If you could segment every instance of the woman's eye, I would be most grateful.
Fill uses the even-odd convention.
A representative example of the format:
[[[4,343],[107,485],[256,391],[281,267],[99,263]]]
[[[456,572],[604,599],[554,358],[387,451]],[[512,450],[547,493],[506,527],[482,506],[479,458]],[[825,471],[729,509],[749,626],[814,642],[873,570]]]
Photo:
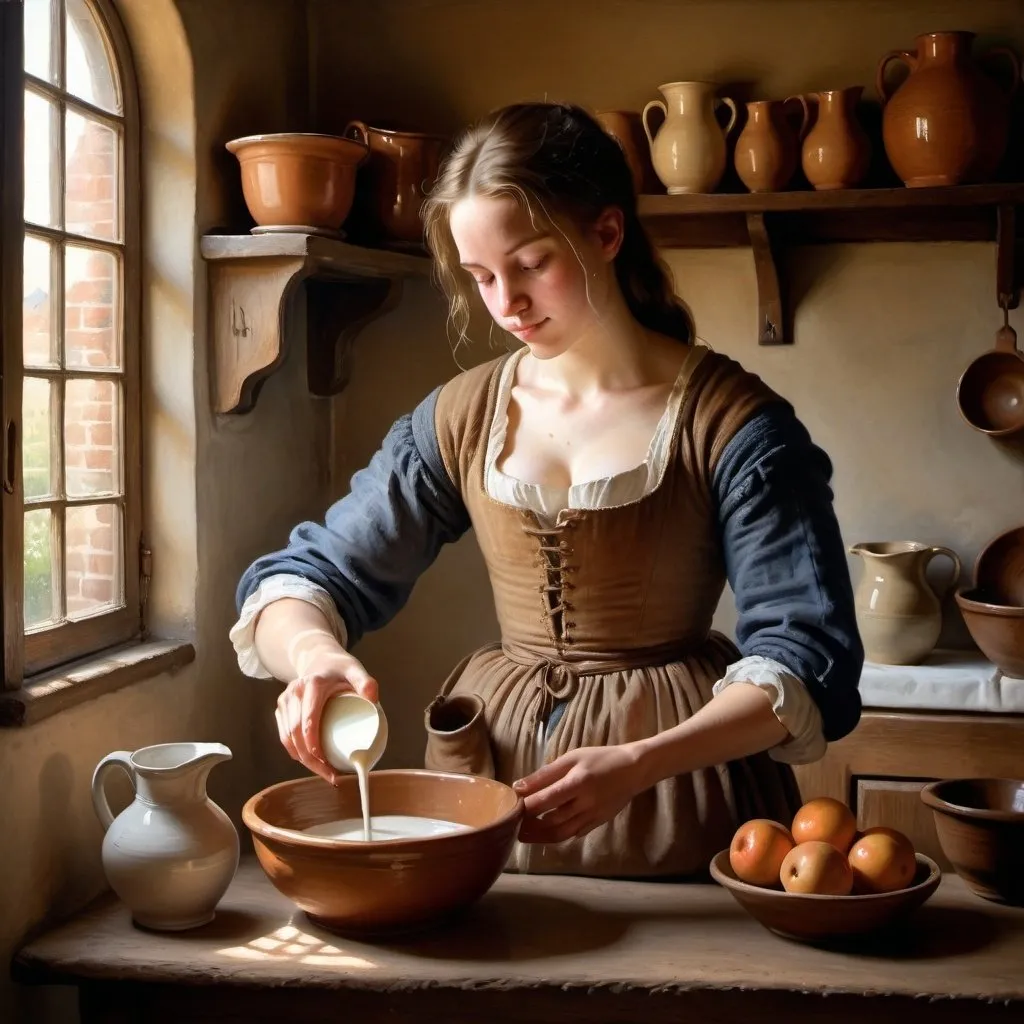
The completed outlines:
[[[474,278],[478,286],[484,286],[488,285],[493,282],[493,276],[489,276],[484,278],[476,277]]]
[[[547,256],[543,256],[538,260],[531,263],[522,265],[522,270],[529,272],[535,272],[541,270],[546,263],[548,258]]]

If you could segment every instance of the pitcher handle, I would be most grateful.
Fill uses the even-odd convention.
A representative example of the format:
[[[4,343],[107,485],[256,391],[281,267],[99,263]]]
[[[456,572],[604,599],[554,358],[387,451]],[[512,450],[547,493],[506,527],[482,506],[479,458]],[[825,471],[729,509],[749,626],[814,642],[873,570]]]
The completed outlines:
[[[728,136],[735,124],[738,116],[737,106],[733,99],[726,97],[717,97],[716,102],[726,105],[731,111],[730,117],[727,124],[723,130],[724,135]]]
[[[918,62],[916,52],[894,50],[883,56],[878,65],[876,79],[876,87],[882,107],[887,103],[890,97],[885,88],[885,72],[889,63],[893,60],[902,60],[908,65],[912,73],[917,70]]]
[[[1005,94],[1008,99],[1014,96],[1021,82],[1021,66],[1020,59],[1014,50],[1007,47],[1000,46],[991,48],[984,53],[984,59],[996,55],[1005,57],[1009,60],[1013,70],[1010,87]]]
[[[661,100],[656,99],[648,102],[644,107],[641,114],[641,119],[646,136],[650,145],[653,146],[654,142],[654,138],[648,124],[647,114],[650,110],[656,108],[661,110],[666,120],[668,116],[666,104]]]
[[[119,767],[125,770],[129,776],[134,790],[136,786],[135,771],[131,761],[131,751],[115,751],[105,756],[98,764],[93,774],[91,787],[94,808],[105,832],[109,829],[114,819],[108,803],[104,787],[105,780],[111,769]]]
[[[954,551],[949,548],[941,546],[934,546],[929,549],[929,563],[935,557],[939,555],[944,555],[952,561],[954,570],[949,582],[942,592],[943,595],[952,587],[954,587],[960,576],[962,567],[959,557]]]
[[[357,141],[369,147],[369,137],[367,125],[362,120],[354,119],[347,124],[343,132],[343,137]]]
[[[810,115],[809,105],[806,97],[802,94],[794,94],[787,97],[783,102],[783,108],[792,101],[797,101],[801,105],[802,111],[802,115],[801,124],[798,133],[798,138],[801,142],[805,137],[809,125]]]

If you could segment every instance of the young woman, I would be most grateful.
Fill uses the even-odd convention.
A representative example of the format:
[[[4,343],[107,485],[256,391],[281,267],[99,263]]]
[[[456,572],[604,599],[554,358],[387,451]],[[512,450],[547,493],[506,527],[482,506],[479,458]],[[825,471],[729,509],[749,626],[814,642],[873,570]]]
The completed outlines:
[[[459,139],[424,210],[427,237],[459,331],[466,331],[469,289],[475,286],[495,322],[522,344],[514,352],[457,376],[394,424],[372,461],[321,523],[296,526],[285,549],[256,560],[238,585],[239,621],[231,632],[243,671],[285,682],[276,710],[281,743],[306,768],[332,779],[316,739],[323,702],[345,688],[378,699],[378,682],[349,651],[363,634],[390,621],[441,547],[473,526],[491,578],[502,640],[470,654],[450,676],[426,714],[428,767],[490,774],[522,792],[528,809],[510,869],[615,876],[684,875],[701,871],[746,817],[790,818],[800,800],[789,764],[813,761],[858,723],[861,652],[843,543],[832,508],[831,466],[785,401],[730,359],[694,342],[689,322],[638,219],[629,169],[616,143],[582,109],[558,104],[522,104],[499,110]],[[736,595],[738,648],[710,628],[726,579]],[[403,696],[384,690],[384,703]]]

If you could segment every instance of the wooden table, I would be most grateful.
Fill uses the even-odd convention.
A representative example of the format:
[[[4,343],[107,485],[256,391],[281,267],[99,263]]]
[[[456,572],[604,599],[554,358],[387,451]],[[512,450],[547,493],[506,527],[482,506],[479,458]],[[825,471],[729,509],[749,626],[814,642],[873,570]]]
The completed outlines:
[[[82,1024],[214,1022],[329,1022],[333,1024],[427,1021],[448,1024],[485,1021],[550,1022],[760,1022],[939,1022],[1024,1021],[1024,910],[996,906],[973,896],[956,876],[946,876],[931,901],[886,937],[826,950],[775,937],[746,914],[725,890],[713,884],[605,882],[578,878],[506,875],[461,921],[417,938],[377,945],[340,938],[317,927],[271,886],[254,860],[244,859],[213,923],[186,933],[153,933],[134,928],[125,907],[110,897],[28,944],[16,955],[12,974],[23,983],[80,985]]]

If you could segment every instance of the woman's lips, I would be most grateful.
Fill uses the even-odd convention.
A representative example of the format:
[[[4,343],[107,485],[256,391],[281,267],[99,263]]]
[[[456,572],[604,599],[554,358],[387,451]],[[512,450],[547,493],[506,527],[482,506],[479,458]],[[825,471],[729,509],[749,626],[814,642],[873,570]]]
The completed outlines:
[[[543,324],[547,322],[547,317],[544,320],[531,324],[518,327],[508,327],[509,331],[519,337],[525,339],[533,335]]]

